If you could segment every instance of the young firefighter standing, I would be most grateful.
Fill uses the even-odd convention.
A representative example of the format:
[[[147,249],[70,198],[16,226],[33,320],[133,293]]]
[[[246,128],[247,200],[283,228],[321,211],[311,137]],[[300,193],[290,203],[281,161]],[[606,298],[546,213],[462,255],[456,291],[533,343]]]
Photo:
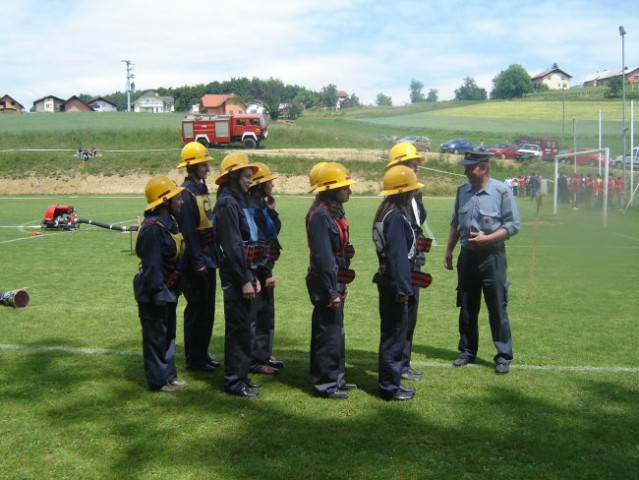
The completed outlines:
[[[345,383],[345,337],[343,321],[344,303],[347,293],[346,285],[354,279],[354,272],[348,268],[355,251],[349,241],[348,221],[344,214],[343,204],[349,200],[351,193],[350,185],[355,183],[342,165],[335,162],[329,162],[318,172],[316,188],[317,196],[306,217],[307,239],[310,250],[310,264],[306,278],[308,293],[313,306],[310,354],[310,368],[315,395],[332,399],[344,399],[349,397],[346,391],[355,389],[357,385]]]
[[[215,182],[219,187],[214,211],[216,236],[220,249],[219,270],[224,298],[225,330],[224,391],[229,394],[244,397],[258,397],[260,385],[251,381],[248,376],[252,353],[252,323],[255,317],[257,296],[262,288],[256,274],[257,267],[255,256],[258,250],[258,232],[253,216],[253,211],[248,204],[248,189],[252,181],[252,176],[257,170],[243,153],[231,153],[224,158],[220,166],[220,173]]]
[[[415,389],[405,387],[401,382],[404,365],[404,356],[409,320],[409,301],[418,291],[412,284],[412,265],[417,254],[417,239],[409,217],[412,200],[423,184],[419,183],[414,172],[406,166],[400,165],[388,170],[384,176],[384,189],[379,195],[385,197],[377,211],[373,225],[373,238],[379,262],[379,269],[372,280],[377,284],[379,297],[380,331],[379,358],[379,394],[382,399],[400,401],[412,400]]]
[[[144,367],[147,384],[151,390],[166,393],[173,393],[183,388],[187,383],[178,380],[174,357],[176,330],[176,315],[178,292],[179,265],[183,250],[182,238],[173,215],[178,213],[182,204],[180,193],[183,189],[166,176],[155,176],[146,184],[145,194],[148,205],[145,210],[145,217],[138,234],[135,250],[141,261],[140,269],[133,279],[134,294],[137,302],[142,331]]]
[[[278,235],[281,229],[281,222],[275,207],[275,200],[272,195],[274,177],[265,163],[256,162],[252,164],[258,169],[252,176],[253,181],[249,188],[249,198],[258,230],[259,243],[264,247],[264,253],[258,263],[257,276],[262,288],[257,298],[257,309],[255,321],[251,372],[265,374],[275,374],[279,369],[284,367],[284,362],[272,358],[275,316],[274,291],[276,281],[273,275],[273,267],[280,254],[281,246],[278,240]]]
[[[509,282],[506,277],[507,263],[505,249],[505,241],[519,232],[521,222],[515,200],[509,187],[490,177],[489,155],[482,152],[467,152],[460,162],[469,181],[458,187],[443,266],[449,270],[453,269],[453,251],[458,241],[461,247],[457,263],[458,282],[457,293],[457,305],[460,309],[459,318],[459,329],[460,337],[458,345],[460,356],[453,362],[453,366],[460,367],[475,361],[478,349],[479,334],[478,321],[482,292],[487,306],[492,337],[497,353],[494,358],[496,374],[507,374],[513,357],[511,330],[507,310]]]
[[[221,365],[217,362],[213,361],[209,353],[209,346],[213,331],[215,311],[217,255],[215,243],[215,234],[212,222],[212,209],[208,188],[205,181],[209,174],[211,158],[206,148],[198,142],[190,142],[183,147],[178,168],[185,167],[187,175],[182,184],[185,190],[182,194],[183,204],[178,219],[186,244],[185,265],[183,276],[183,291],[187,304],[184,311],[184,344],[187,369],[212,372]]]
[[[420,286],[424,288],[430,285],[430,275],[420,272],[421,267],[426,263],[425,255],[430,249],[432,239],[424,237],[422,230],[422,226],[428,215],[423,203],[421,191],[417,190],[411,197],[406,213],[417,240],[415,254],[411,261],[411,270],[415,272],[415,277]],[[407,339],[403,356],[402,379],[420,381],[424,372],[414,370],[411,365],[411,358],[413,339],[417,321],[420,300],[419,289],[415,289],[414,294],[408,299],[408,318]],[[407,142],[400,142],[393,147],[389,153],[389,160],[385,167],[386,171],[398,166],[405,166],[409,168],[417,175],[419,163],[424,162],[425,158],[419,154],[415,146]]]

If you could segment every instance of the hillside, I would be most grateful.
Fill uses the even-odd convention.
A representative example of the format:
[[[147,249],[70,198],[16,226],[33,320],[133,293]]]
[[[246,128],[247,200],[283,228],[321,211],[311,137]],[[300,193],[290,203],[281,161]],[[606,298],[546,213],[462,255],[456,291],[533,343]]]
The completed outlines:
[[[453,159],[436,153],[440,142],[457,137],[465,137],[477,144],[483,138],[486,144],[510,142],[517,135],[550,136],[559,139],[562,148],[570,148],[575,143],[582,148],[598,145],[599,112],[604,112],[602,124],[603,145],[612,147],[613,156],[621,152],[620,101],[554,101],[522,100],[518,101],[443,102],[396,107],[351,109],[338,112],[310,111],[293,124],[269,124],[269,139],[257,150],[247,152],[251,158],[262,157],[277,174],[280,192],[306,193],[307,173],[316,161],[336,160],[343,162],[359,182],[353,189],[358,193],[377,193],[383,173],[381,169],[393,141],[382,139],[390,136],[427,135],[433,144],[424,175],[427,195],[451,195],[460,180],[460,170]],[[148,177],[160,173],[179,179],[182,173],[175,171],[181,145],[181,114],[133,114],[124,112],[104,113],[92,113],[0,115],[0,194],[141,193]],[[537,170],[547,177],[553,174],[551,165],[545,162],[532,165],[509,162],[494,162],[493,175],[499,178]],[[101,152],[103,156],[84,162],[72,157],[77,148],[93,148]],[[215,164],[222,159],[229,149],[211,149]],[[574,116],[575,120],[563,118],[568,115]]]

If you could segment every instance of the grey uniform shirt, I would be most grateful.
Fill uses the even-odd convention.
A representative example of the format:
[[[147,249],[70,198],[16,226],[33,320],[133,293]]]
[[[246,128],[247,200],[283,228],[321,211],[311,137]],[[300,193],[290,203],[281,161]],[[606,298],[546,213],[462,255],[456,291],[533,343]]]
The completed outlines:
[[[520,230],[521,220],[512,191],[507,185],[490,177],[488,182],[482,191],[475,192],[469,182],[465,183],[458,188],[453,215],[451,219],[450,226],[456,229],[461,247],[468,247],[468,242],[471,232],[482,232],[487,235],[501,228],[505,228],[508,232],[508,239]],[[492,244],[491,248],[496,247]]]

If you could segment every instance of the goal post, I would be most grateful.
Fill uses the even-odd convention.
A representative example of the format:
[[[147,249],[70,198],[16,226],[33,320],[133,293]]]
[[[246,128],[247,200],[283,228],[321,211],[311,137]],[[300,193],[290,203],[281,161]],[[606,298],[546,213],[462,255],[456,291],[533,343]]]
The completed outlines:
[[[575,171],[576,169],[576,156],[594,153],[595,154],[604,154],[605,162],[604,167],[603,190],[603,224],[604,228],[607,227],[608,195],[608,184],[610,172],[610,149],[607,147],[604,148],[586,150],[570,153],[559,154],[554,157],[554,197],[553,212],[555,216],[558,212],[558,190],[559,164],[564,159],[574,159],[571,161],[575,162]]]

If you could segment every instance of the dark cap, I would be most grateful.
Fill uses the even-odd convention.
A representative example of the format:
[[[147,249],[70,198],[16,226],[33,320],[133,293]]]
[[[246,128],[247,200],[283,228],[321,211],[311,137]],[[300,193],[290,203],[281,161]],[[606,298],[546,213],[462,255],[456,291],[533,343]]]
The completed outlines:
[[[481,151],[467,151],[464,156],[464,159],[459,162],[459,165],[463,165],[463,166],[476,164],[479,163],[488,163],[490,159],[491,154],[487,152]]]

